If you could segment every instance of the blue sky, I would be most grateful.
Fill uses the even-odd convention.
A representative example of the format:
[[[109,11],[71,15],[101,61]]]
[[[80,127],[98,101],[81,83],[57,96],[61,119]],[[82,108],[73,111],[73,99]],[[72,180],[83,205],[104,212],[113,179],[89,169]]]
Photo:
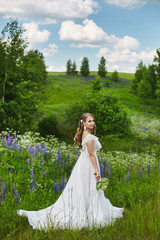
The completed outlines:
[[[29,43],[28,49],[37,49],[43,53],[48,71],[66,71],[66,64],[68,60],[75,61],[79,70],[83,57],[87,57],[89,61],[90,71],[97,71],[101,56],[104,56],[106,60],[107,71],[130,72],[135,72],[136,67],[141,59],[145,65],[152,64],[154,55],[156,55],[156,49],[160,47],[160,0],[73,0],[40,0],[36,1],[30,0],[0,0],[0,32],[10,19],[18,19],[19,21],[27,31],[25,33],[28,39]]]

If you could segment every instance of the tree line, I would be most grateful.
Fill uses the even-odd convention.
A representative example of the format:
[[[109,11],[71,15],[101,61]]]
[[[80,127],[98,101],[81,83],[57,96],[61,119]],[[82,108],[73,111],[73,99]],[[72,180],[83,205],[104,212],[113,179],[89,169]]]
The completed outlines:
[[[46,80],[47,76],[46,66],[43,55],[38,50],[34,50],[26,51],[28,44],[27,40],[23,38],[23,34],[25,30],[20,26],[17,20],[14,20],[8,23],[7,23],[1,33],[0,44],[0,129],[1,131],[7,128],[18,130],[22,132],[32,129],[33,123],[36,117],[38,106],[41,96],[42,91],[42,87]]]
[[[132,81],[132,89],[136,95],[137,95],[143,98],[149,98],[156,99],[160,101],[160,49],[159,47],[156,51],[156,54],[153,59],[153,63],[147,67],[148,66],[144,65],[143,61],[140,61],[136,69],[136,71],[134,77]]]

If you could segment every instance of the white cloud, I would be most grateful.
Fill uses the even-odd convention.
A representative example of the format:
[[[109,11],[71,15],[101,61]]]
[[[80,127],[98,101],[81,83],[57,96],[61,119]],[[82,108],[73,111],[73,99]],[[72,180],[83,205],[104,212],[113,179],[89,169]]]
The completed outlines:
[[[156,54],[156,50],[148,51],[142,51],[138,52],[132,51],[128,49],[122,50],[116,50],[105,48],[101,48],[99,52],[96,56],[96,57],[101,58],[103,55],[106,58],[109,63],[128,63],[136,63],[136,62],[141,60],[144,61],[152,61],[155,54]]]
[[[47,67],[47,71],[50,72],[65,72],[66,70],[66,66],[57,66],[59,67],[51,65]]]
[[[97,2],[93,0],[40,0],[36,1],[30,0],[11,0],[3,1],[5,0],[0,0],[0,14],[2,14],[7,17],[19,17],[25,19],[33,18],[36,19],[50,18],[51,19],[62,19],[81,18],[85,18],[89,15],[94,13],[98,8],[99,6]]]
[[[42,20],[36,21],[37,24],[46,25],[51,24],[55,24],[58,22],[54,19],[49,18],[45,18]]]
[[[107,4],[115,5],[125,8],[133,8],[140,7],[144,5],[149,1],[147,0],[105,0],[105,2],[109,3]]]
[[[49,47],[47,48],[45,48],[42,50],[41,51],[45,57],[48,56],[54,56],[58,51],[58,46],[57,48],[56,44],[52,43],[54,44],[49,44]]]
[[[108,47],[112,47],[118,50],[129,49],[137,49],[140,45],[137,39],[134,38],[129,36],[124,36],[123,38],[119,38],[114,35],[109,35],[105,32],[91,20],[85,19],[82,24],[83,25],[77,24],[70,20],[62,22],[61,27],[59,32],[60,38],[60,40],[66,41],[70,41],[72,42],[70,46],[73,47],[81,48],[85,47],[90,48],[96,48],[104,46]]]
[[[99,27],[91,20],[86,19],[83,21],[83,25],[77,24],[70,20],[62,22],[61,27],[59,32],[60,38],[60,40],[67,41],[72,41],[76,43],[72,46],[78,47],[82,46],[81,47],[92,44],[98,47],[100,43],[101,45],[106,39],[107,41],[108,36],[103,30],[103,29]]]
[[[31,47],[38,43],[43,43],[48,41],[51,34],[49,31],[44,29],[45,30],[40,31],[39,28],[38,24],[31,22],[32,23],[27,23],[23,24],[24,29],[26,29],[26,33],[25,31],[24,36],[25,37],[27,38],[30,45],[29,49],[30,48],[33,48]]]

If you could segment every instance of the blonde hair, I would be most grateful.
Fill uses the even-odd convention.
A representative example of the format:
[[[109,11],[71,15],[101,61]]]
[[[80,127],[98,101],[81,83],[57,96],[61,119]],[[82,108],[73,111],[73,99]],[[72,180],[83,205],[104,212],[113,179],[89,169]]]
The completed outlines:
[[[81,150],[82,146],[81,144],[82,142],[82,136],[84,129],[83,121],[84,122],[85,122],[88,116],[89,118],[89,116],[93,117],[94,121],[95,120],[94,116],[90,113],[83,113],[80,118],[78,123],[79,127],[78,127],[74,138],[74,142],[75,142]],[[94,135],[96,132],[96,123],[93,130]]]

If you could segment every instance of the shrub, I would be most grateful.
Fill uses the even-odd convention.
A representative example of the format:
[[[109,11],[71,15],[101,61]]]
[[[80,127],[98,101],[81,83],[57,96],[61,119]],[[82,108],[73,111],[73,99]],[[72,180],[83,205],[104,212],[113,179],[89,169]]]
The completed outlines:
[[[116,70],[112,73],[111,80],[111,81],[118,82],[119,81],[118,72]]]
[[[78,123],[80,115],[85,112],[89,112],[93,114],[95,117],[95,119],[97,127],[97,135],[102,136],[109,135],[113,135],[122,136],[128,134],[129,130],[129,121],[126,114],[120,105],[117,98],[113,96],[102,90],[100,90],[100,91],[88,94],[85,99],[82,100],[77,103],[75,103],[69,107],[66,111],[66,120],[67,124],[71,127],[72,135],[75,133],[77,126],[78,128]]]
[[[42,137],[46,137],[48,135],[53,135],[57,137],[61,136],[60,135],[59,127],[58,125],[58,121],[55,115],[49,115],[51,116],[47,116],[42,119],[38,124],[38,130]]]

